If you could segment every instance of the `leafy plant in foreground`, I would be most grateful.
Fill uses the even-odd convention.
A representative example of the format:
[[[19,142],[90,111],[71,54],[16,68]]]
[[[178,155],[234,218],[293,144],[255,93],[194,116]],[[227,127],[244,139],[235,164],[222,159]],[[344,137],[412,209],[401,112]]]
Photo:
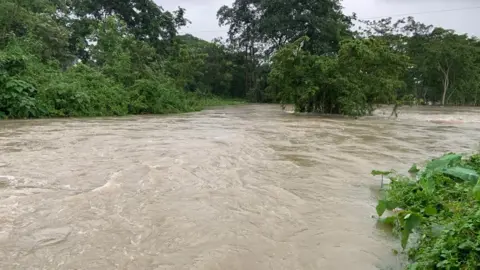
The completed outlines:
[[[480,167],[478,162],[480,155],[475,155],[469,158],[454,154],[448,154],[440,158],[430,161],[418,175],[414,178],[391,174],[389,175],[391,182],[386,189],[376,208],[381,222],[392,226],[393,231],[400,236],[402,247],[407,251],[410,260],[409,269],[480,269],[480,185],[478,172]]]

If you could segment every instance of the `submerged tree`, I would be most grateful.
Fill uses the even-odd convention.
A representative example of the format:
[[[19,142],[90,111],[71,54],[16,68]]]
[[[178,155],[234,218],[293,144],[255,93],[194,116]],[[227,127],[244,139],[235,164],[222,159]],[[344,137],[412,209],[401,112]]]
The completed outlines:
[[[340,42],[343,38],[352,36],[349,30],[350,19],[341,12],[341,7],[338,0],[323,0],[319,1],[307,0],[284,1],[274,0],[261,1],[251,0],[236,0],[231,7],[225,6],[220,8],[217,15],[220,25],[229,25],[229,40],[238,50],[243,52],[246,60],[245,73],[245,86],[252,96],[268,98],[273,96],[262,91],[266,80],[264,62],[268,62],[271,56],[282,47],[292,43],[303,36],[310,37],[303,46],[305,50],[313,54],[325,54],[334,53],[338,50]]]
[[[269,80],[271,91],[277,91],[281,102],[294,102],[297,110],[303,112],[343,113],[349,115],[364,115],[370,113],[374,108],[374,104],[383,103],[395,100],[396,96],[396,90],[404,86],[402,79],[409,63],[407,57],[390,49],[384,41],[373,39],[347,40],[341,43],[338,55],[330,56],[322,56],[314,55],[303,49],[305,41],[309,39],[305,37],[283,48],[274,56]]]

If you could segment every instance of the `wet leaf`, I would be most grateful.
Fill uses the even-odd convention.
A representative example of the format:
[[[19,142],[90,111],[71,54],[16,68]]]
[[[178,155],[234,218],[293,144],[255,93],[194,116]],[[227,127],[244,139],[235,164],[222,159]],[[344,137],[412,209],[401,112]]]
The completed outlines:
[[[376,209],[378,216],[382,216],[386,209],[387,209],[387,205],[386,201],[382,200],[379,200],[377,205],[376,208]]]
[[[408,270],[414,270],[418,269],[418,263],[412,263],[412,264],[408,266]]]
[[[477,201],[480,201],[480,180],[475,186],[472,191],[473,193],[473,195]]]
[[[410,168],[408,172],[414,174],[418,173],[420,170],[418,169],[416,164],[413,164],[411,168]]]
[[[445,170],[444,169],[444,174],[460,179],[467,182],[477,183],[479,177],[477,172],[473,170],[465,168],[459,167],[452,167],[454,168],[449,168]]]
[[[388,216],[390,217],[380,218],[379,221],[380,222],[384,224],[392,226],[394,225],[397,218],[396,216]]]
[[[421,216],[415,213],[410,213],[406,215],[404,219],[405,219],[405,229],[406,229],[410,232],[421,224]]]
[[[405,249],[407,245],[410,233],[408,230],[404,229],[402,229],[401,236],[401,245],[403,249]]]
[[[372,170],[371,174],[374,176],[376,176],[381,175],[386,176],[392,173],[392,171],[386,171]]]
[[[387,210],[391,211],[395,209],[398,206],[397,203],[396,203],[392,201],[388,201],[388,199],[386,202],[386,206]]]
[[[435,181],[434,177],[430,176],[422,178],[419,182],[420,185],[427,193],[431,193],[435,191]]]
[[[440,171],[446,168],[459,164],[462,158],[462,156],[461,155],[453,154],[449,154],[437,159],[433,160],[427,164],[425,170],[431,173],[433,172]]]
[[[430,205],[425,208],[425,213],[428,215],[432,216],[437,214],[437,209],[433,206]]]

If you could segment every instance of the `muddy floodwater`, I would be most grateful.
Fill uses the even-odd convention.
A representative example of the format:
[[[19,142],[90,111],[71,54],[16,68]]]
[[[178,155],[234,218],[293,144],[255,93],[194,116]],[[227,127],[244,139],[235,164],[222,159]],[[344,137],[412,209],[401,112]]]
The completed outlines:
[[[288,114],[276,105],[244,105],[206,110],[196,113],[165,116],[137,116],[117,118],[71,119],[53,119],[0,122],[0,269],[262,269],[284,270],[301,269],[397,269],[401,261],[391,253],[399,244],[388,233],[377,228],[375,220],[375,196],[380,180],[369,175],[372,169],[394,169],[405,172],[413,162],[420,162],[448,151],[466,153],[478,150],[480,139],[480,110],[472,108],[435,108],[431,107],[401,108],[398,120],[386,119],[391,112],[387,109],[376,111],[374,116],[357,119]]]

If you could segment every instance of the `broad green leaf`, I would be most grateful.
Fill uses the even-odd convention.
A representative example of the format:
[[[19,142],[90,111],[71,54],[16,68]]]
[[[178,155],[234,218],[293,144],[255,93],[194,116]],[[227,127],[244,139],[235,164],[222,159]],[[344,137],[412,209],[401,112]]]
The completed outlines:
[[[398,206],[397,203],[396,203],[392,201],[387,200],[386,202],[386,206],[387,210],[391,210],[390,211],[395,209]]]
[[[382,175],[385,176],[389,175],[393,172],[391,171],[386,171],[372,170],[371,174],[374,176]]]
[[[449,168],[445,170],[444,169],[444,174],[448,175],[449,176],[457,178],[467,182],[477,183],[479,177],[477,172],[473,170],[465,168],[459,167],[452,167],[454,168]]]
[[[454,166],[459,164],[462,158],[462,156],[461,155],[453,154],[449,154],[437,159],[435,159],[429,162],[426,166],[425,170],[430,173],[441,171],[449,167]]]
[[[394,210],[397,206],[397,204],[395,202],[387,200],[379,200],[376,208],[378,216],[382,216],[385,211],[388,210]]]
[[[380,220],[378,221],[382,223],[383,224],[384,224],[392,226],[394,225],[396,220],[397,220],[397,217],[395,216],[390,216],[388,217],[378,219]]]
[[[405,229],[409,231],[410,232],[421,224],[421,216],[416,213],[410,213],[406,215],[404,219],[405,219]]]
[[[378,216],[382,216],[386,209],[387,209],[387,205],[386,201],[382,200],[379,200],[377,205],[376,208],[376,209]]]
[[[408,266],[408,270],[417,270],[418,268],[418,263],[413,263]]]
[[[416,164],[413,164],[411,168],[410,168],[408,172],[414,174],[418,173],[420,170],[418,169]]]
[[[425,213],[428,215],[432,216],[437,214],[437,209],[433,206],[430,205],[425,208]]]
[[[433,176],[429,175],[431,176],[422,177],[424,178],[420,179],[419,184],[423,189],[424,190],[428,193],[432,193],[435,189],[435,181],[433,177]]]
[[[405,249],[407,245],[409,236],[410,235],[410,231],[409,231],[404,228],[403,230],[402,228],[401,237],[401,245],[403,249]]]

